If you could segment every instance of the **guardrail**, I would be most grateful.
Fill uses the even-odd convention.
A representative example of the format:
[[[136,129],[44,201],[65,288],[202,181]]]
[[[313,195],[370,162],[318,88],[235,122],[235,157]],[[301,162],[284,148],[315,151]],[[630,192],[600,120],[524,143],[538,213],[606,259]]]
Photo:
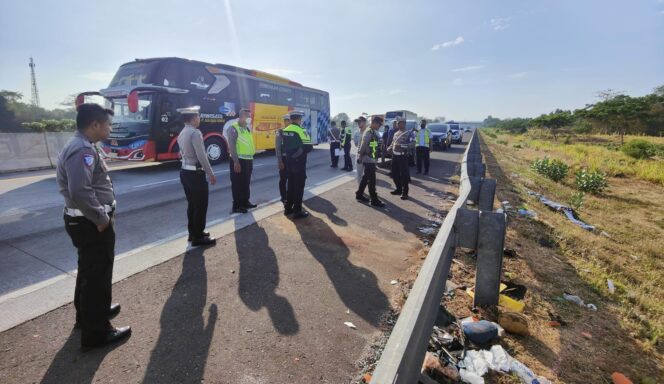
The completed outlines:
[[[50,168],[54,168],[57,162],[57,158],[59,153],[74,132],[45,132],[41,133],[0,133],[0,173],[32,170]]]
[[[477,130],[474,130],[463,157],[461,168],[460,193],[458,198],[444,220],[405,303],[372,377],[371,384],[412,384],[418,382],[421,368],[435,320],[438,313],[456,247],[471,248],[477,250],[477,266],[474,305],[479,306],[489,306],[498,304],[499,290],[506,222],[506,215],[502,213],[492,212],[496,186],[495,180],[485,178],[486,167],[482,160]],[[477,207],[472,209],[466,207]]]

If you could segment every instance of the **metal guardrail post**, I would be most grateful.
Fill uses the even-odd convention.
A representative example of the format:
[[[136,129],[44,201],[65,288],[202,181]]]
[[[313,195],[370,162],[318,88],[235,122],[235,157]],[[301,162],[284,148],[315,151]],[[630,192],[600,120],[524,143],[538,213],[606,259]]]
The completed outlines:
[[[447,280],[456,246],[477,249],[478,257],[476,283],[476,305],[497,302],[501,273],[504,238],[506,227],[506,215],[492,212],[496,180],[485,179],[486,167],[482,161],[479,139],[475,130],[468,144],[462,161],[459,196],[444,221],[419,272],[372,377],[371,384],[409,384],[416,383],[420,375],[421,366]],[[465,209],[468,201],[475,203],[480,210]]]

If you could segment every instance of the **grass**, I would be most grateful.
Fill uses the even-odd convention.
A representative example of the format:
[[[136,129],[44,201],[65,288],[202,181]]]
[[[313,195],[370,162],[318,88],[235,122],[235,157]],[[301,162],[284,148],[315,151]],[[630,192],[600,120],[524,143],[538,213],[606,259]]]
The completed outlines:
[[[600,171],[611,177],[632,177],[664,186],[664,162],[662,158],[646,159],[635,159],[620,151],[620,142],[618,136],[596,135],[579,136],[568,139],[558,138],[558,141],[554,141],[543,133],[537,131],[519,135],[506,134],[495,130],[482,131],[488,141],[518,149],[534,149],[536,156],[532,158],[547,156],[560,159],[571,166],[573,170],[583,168]],[[633,136],[626,136],[625,141],[626,143],[634,139],[645,140],[659,146],[664,145],[664,138]]]
[[[546,224],[557,241],[558,250],[569,262],[592,295],[596,294],[605,303],[600,308],[614,313],[621,331],[633,337],[643,351],[655,356],[661,363],[664,352],[664,159],[637,160],[621,153],[618,138],[598,135],[572,138],[567,145],[560,137],[556,142],[537,133],[514,135],[492,131],[492,135],[481,135],[512,187],[509,192],[517,196],[513,204],[524,204],[538,212],[540,221]],[[559,184],[531,170],[533,160],[545,156],[562,160],[574,169],[587,168],[606,173],[609,189],[600,195],[586,194],[579,213],[582,220],[599,228],[595,233],[583,230],[567,221],[563,216],[547,209],[526,192],[530,190],[541,193],[553,200],[570,205],[577,193],[572,172]],[[617,288],[614,294],[608,293],[607,279],[613,280]],[[662,138],[646,138],[656,144],[664,143]],[[502,142],[508,142],[508,151]],[[628,359],[637,357],[624,356]]]

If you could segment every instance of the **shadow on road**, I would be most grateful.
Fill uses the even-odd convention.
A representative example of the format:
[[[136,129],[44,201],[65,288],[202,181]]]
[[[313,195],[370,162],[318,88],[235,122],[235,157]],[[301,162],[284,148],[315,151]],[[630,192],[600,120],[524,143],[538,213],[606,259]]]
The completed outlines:
[[[278,262],[275,252],[270,246],[268,236],[264,228],[257,224],[234,232],[236,248],[239,260],[239,295],[244,304],[253,311],[258,311],[265,306],[276,331],[283,335],[290,335],[298,333],[299,325],[292,306],[286,298],[275,293],[279,284],[280,276]],[[237,216],[237,220],[243,216]]]
[[[160,334],[155,346],[152,351],[143,382],[148,383],[159,383],[170,382],[177,383],[194,382],[198,383],[202,381],[215,326],[218,316],[216,304],[207,305],[207,274],[205,263],[204,250],[199,248],[184,254],[182,272],[162,310],[160,321]],[[207,324],[204,323],[207,316]]]

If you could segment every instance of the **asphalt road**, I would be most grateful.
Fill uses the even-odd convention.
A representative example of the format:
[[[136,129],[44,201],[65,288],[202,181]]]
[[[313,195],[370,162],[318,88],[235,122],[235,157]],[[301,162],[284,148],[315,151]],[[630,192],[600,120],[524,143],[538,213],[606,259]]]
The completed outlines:
[[[63,229],[62,208],[62,198],[57,191],[54,170],[4,175],[0,176],[0,297],[8,293],[49,279],[65,273],[73,273],[77,267],[77,257],[70,240]],[[172,162],[125,168],[121,166],[111,171],[117,200],[116,225],[117,238],[116,255],[182,232],[186,230],[186,200],[179,179],[179,163]],[[267,152],[259,155],[255,161],[251,187],[252,194],[251,201],[257,204],[264,203],[278,197],[278,175],[274,155]],[[229,217],[232,203],[228,163],[223,163],[214,167],[218,182],[210,190],[208,221]],[[342,174],[342,171],[330,168],[328,146],[320,145],[309,156],[307,185],[313,185]]]

